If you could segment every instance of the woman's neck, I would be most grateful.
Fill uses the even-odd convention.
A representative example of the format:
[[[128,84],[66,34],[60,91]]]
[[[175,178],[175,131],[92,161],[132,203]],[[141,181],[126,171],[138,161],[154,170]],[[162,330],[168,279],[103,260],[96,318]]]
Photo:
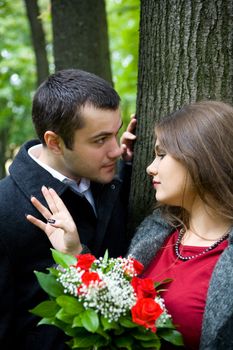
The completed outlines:
[[[230,220],[225,218],[222,216],[217,214],[213,209],[209,207],[201,200],[197,198],[194,202],[190,214],[189,228],[187,230],[182,243],[186,245],[199,246],[208,246],[212,244],[224,235],[230,228],[232,224]]]

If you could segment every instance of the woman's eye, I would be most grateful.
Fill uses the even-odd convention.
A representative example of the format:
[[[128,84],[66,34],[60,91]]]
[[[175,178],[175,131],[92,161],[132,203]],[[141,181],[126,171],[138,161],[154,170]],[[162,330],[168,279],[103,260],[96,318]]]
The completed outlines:
[[[158,154],[157,152],[156,157],[157,157],[161,159],[163,159],[166,155],[166,153],[160,153]]]

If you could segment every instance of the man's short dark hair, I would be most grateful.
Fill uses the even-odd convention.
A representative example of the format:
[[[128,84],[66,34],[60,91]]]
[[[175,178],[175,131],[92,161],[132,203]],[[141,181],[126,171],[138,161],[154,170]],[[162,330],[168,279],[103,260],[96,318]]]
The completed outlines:
[[[119,107],[120,97],[108,82],[94,74],[76,69],[65,69],[57,72],[49,76],[38,88],[34,96],[32,110],[32,118],[38,137],[44,145],[44,133],[48,130],[53,131],[62,138],[67,148],[72,149],[75,130],[84,127],[84,120],[81,113],[81,107],[88,105],[98,109],[115,110]]]

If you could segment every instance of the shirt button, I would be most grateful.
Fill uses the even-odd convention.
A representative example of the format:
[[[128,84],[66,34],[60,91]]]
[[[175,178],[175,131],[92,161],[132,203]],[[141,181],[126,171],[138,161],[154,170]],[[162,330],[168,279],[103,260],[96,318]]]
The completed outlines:
[[[112,191],[113,189],[114,191],[116,187],[113,183],[111,186]]]

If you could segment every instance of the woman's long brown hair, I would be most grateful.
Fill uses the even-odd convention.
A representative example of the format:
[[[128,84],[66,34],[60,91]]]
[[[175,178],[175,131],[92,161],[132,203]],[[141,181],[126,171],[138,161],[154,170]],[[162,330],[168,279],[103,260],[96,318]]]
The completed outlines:
[[[186,167],[191,177],[197,193],[202,200],[209,206],[216,210],[216,212],[224,217],[229,218],[233,220],[233,107],[228,104],[222,102],[210,101],[203,101],[187,105],[163,119],[156,126],[155,131],[156,135],[159,139],[160,145],[167,152]],[[186,225],[188,225],[188,215],[183,208],[172,208],[165,206],[167,213],[173,214]]]

